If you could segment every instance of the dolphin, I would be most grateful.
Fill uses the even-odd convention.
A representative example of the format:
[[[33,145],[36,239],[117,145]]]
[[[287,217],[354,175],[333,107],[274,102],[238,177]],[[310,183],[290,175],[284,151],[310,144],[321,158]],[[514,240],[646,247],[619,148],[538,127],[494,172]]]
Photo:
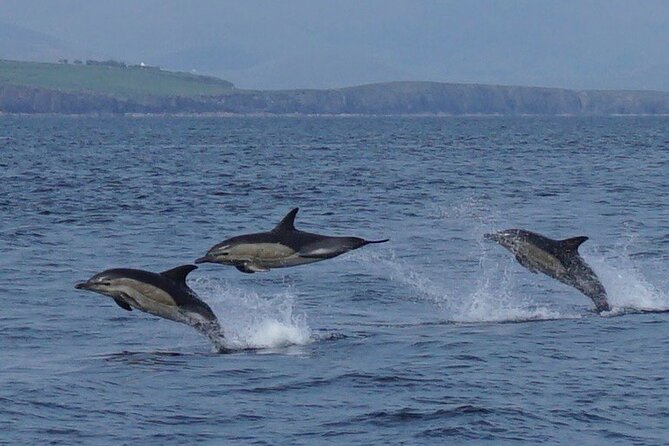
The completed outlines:
[[[515,254],[516,260],[523,266],[534,273],[542,272],[548,276],[573,287],[593,300],[597,312],[610,311],[611,307],[608,302],[606,291],[597,276],[591,268],[578,253],[578,247],[589,238],[585,236],[574,237],[562,240],[554,240],[536,233],[519,229],[511,229],[483,236],[487,239],[495,241]]]
[[[356,237],[339,237],[322,235],[301,231],[295,228],[294,221],[299,208],[293,208],[275,228],[268,232],[255,233],[237,236],[226,240],[212,247],[205,256],[195,260],[195,263],[217,263],[234,266],[240,271],[246,273],[264,272],[274,268],[288,267],[311,263],[335,257],[368,244],[387,242],[389,239],[371,241]]]
[[[94,275],[86,281],[75,284],[75,289],[88,290],[111,297],[118,306],[128,311],[134,308],[147,313],[167,319],[189,325],[210,339],[219,351],[223,351],[222,341],[223,337],[217,317],[206,303],[199,299],[195,292],[189,288],[186,282],[186,276],[198,266],[187,264],[160,273],[156,273],[142,270],[125,268],[109,269]]]

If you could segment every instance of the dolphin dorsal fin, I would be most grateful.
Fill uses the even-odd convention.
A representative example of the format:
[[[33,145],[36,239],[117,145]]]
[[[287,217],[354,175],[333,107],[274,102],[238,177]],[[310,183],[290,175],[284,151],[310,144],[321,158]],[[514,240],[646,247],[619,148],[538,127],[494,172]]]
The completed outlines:
[[[178,284],[185,284],[186,276],[193,270],[198,268],[197,266],[189,264],[179,266],[169,270],[161,272],[160,274],[172,280]]]
[[[299,208],[295,208],[290,211],[272,231],[273,232],[280,232],[295,231],[294,221],[297,214]]]
[[[568,253],[573,253],[577,252],[579,246],[583,243],[588,240],[588,236],[578,236],[580,237],[575,237],[567,239],[561,240],[560,243],[562,250]]]

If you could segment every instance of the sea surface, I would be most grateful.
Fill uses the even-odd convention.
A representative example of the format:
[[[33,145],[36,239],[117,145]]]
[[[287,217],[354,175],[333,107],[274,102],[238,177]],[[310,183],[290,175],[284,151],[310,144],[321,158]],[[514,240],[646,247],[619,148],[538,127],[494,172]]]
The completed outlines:
[[[474,444],[655,445],[669,443],[669,312],[669,214],[669,117],[551,118],[528,117],[334,118],[52,117],[0,116],[0,444],[160,444],[333,444]],[[324,262],[249,275],[221,265],[202,265],[188,277],[188,284],[214,309],[224,327],[229,354],[215,354],[209,342],[190,327],[136,311],[126,312],[104,296],[74,289],[74,284],[110,267],[133,267],[159,272],[194,260],[215,244],[233,235],[269,230],[293,207],[300,207],[296,227],[315,233],[392,239]],[[598,316],[590,300],[572,288],[521,267],[507,250],[482,238],[485,232],[520,227],[558,238],[586,235],[591,238],[579,249],[607,289],[614,310]]]

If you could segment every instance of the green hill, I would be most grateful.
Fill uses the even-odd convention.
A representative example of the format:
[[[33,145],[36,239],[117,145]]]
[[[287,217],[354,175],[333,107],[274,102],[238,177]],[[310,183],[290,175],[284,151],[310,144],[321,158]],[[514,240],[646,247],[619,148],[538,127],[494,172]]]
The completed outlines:
[[[84,65],[25,62],[0,60],[0,84],[31,87],[68,92],[87,92],[107,95],[119,98],[130,99],[147,96],[169,96],[192,97],[217,95],[229,92],[234,84],[217,78],[186,73],[165,71],[152,67],[129,66],[106,64]]]

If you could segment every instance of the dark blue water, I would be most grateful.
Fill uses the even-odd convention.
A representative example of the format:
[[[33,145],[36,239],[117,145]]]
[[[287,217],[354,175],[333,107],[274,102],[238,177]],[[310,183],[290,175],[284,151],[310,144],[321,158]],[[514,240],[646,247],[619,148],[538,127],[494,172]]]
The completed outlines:
[[[0,116],[0,441],[4,444],[495,444],[660,444],[669,442],[669,314],[631,311],[669,308],[669,118],[77,118]],[[250,275],[216,265],[204,265],[189,276],[189,283],[218,314],[235,354],[215,355],[207,340],[189,327],[141,313],[123,311],[106,297],[74,290],[74,283],[106,268],[123,266],[159,271],[193,261],[214,244],[232,235],[270,229],[294,206],[300,206],[297,227],[314,232],[391,239],[387,244],[370,246],[326,262]],[[556,238],[589,235],[581,250],[608,290],[614,311],[600,316],[592,312],[591,301],[572,288],[520,267],[509,252],[483,239],[485,231],[522,227]]]

